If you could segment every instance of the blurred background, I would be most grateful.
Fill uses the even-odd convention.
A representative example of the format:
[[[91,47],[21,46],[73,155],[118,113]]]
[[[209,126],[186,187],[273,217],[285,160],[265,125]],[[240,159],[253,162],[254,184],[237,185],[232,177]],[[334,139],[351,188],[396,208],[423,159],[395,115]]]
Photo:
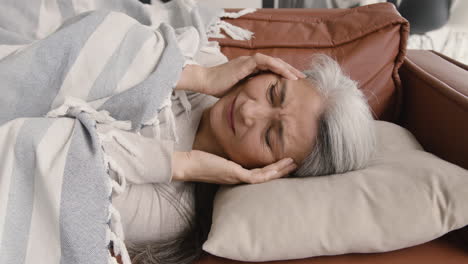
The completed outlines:
[[[394,4],[398,10],[410,23],[410,37],[408,41],[408,49],[425,49],[434,50],[446,55],[463,63],[468,65],[468,0],[195,0],[215,7],[226,8],[333,8],[347,8],[383,2],[389,2]],[[171,0],[152,0],[153,1],[169,2]]]

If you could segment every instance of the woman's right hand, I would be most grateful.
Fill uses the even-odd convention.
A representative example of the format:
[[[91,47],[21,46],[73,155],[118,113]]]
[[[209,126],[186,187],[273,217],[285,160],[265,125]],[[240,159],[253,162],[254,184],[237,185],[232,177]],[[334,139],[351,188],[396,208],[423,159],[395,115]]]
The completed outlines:
[[[238,57],[227,62],[219,65],[207,68],[197,65],[186,65],[176,86],[175,90],[187,90],[210,95],[220,98],[224,95],[237,83],[250,75],[263,71],[270,71],[290,80],[295,80],[306,77],[303,73],[281,59],[256,52],[256,55]]]
[[[236,83],[247,77],[262,71],[270,71],[290,80],[295,80],[306,77],[303,73],[286,62],[279,58],[266,55],[261,53],[257,53],[251,56],[241,56],[231,60],[226,63],[212,67],[206,69],[206,75],[203,93],[211,95],[220,98],[226,94]]]
[[[188,152],[174,152],[172,158],[172,171],[174,181],[192,181],[205,182],[219,184],[231,184],[248,183],[253,184],[265,182],[285,176],[297,168],[292,159],[288,158],[283,159],[262,168],[246,169],[236,163],[213,154],[197,150],[193,150]]]

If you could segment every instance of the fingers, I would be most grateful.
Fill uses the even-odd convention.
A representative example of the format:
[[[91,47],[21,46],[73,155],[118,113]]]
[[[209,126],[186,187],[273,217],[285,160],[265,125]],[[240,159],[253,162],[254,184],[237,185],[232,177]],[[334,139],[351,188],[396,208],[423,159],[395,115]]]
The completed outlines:
[[[305,78],[306,76],[301,72],[292,66],[281,59],[272,57],[259,53],[258,53],[251,57],[256,63],[256,67],[262,70],[269,70],[282,76],[285,78],[292,80],[296,80],[299,78]]]
[[[306,75],[297,69],[295,68],[291,65],[285,62],[281,59],[279,58],[275,58],[278,60],[282,62],[283,62],[290,72],[291,72],[296,76],[299,78],[305,78],[306,76]]]
[[[285,176],[293,171],[297,168],[297,165],[293,164],[291,164],[289,165],[281,170],[282,171],[270,170],[264,173],[264,175],[258,179],[260,183],[261,182],[265,182],[280,178],[284,177]]]
[[[285,167],[293,163],[293,159],[291,158],[284,158],[274,163],[268,165],[263,168],[265,170],[274,170],[278,171],[282,170]]]
[[[279,178],[280,178],[289,174],[295,170],[297,169],[297,165],[294,163],[293,163],[289,165],[280,171],[279,170],[279,175],[276,176]]]
[[[253,183],[261,183],[280,178],[294,171],[298,167],[291,158],[285,158],[269,165],[264,167],[265,168],[251,170],[249,174],[245,177],[244,182]]]

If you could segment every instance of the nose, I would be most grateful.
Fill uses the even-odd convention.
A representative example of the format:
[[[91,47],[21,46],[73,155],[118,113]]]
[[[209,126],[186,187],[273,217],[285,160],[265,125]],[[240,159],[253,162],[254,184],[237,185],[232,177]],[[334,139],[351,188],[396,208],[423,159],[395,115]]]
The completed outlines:
[[[253,100],[248,100],[240,106],[239,112],[241,121],[247,126],[251,126],[255,124],[255,122],[261,121],[278,118],[280,114],[278,110],[269,105],[263,104]]]

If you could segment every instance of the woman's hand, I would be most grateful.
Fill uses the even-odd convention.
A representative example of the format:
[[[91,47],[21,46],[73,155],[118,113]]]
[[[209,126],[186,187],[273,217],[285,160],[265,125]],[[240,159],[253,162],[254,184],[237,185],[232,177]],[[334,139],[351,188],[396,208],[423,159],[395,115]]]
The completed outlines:
[[[172,158],[173,180],[178,181],[192,181],[213,183],[218,184],[261,183],[282,177],[293,171],[297,167],[290,158],[286,158],[264,167],[249,170],[244,168],[238,164],[213,154],[197,150],[193,150],[188,152],[174,152]]]
[[[182,73],[181,78],[178,83],[176,89],[188,90],[211,95],[220,98],[225,94],[237,83],[241,80],[250,75],[258,73],[260,71],[271,71],[291,80],[296,80],[299,78],[305,78],[304,74],[279,58],[272,57],[259,53],[252,56],[242,56],[220,65],[208,68],[196,65],[187,65]]]
[[[254,56],[242,56],[234,59],[226,63],[213,67],[207,69],[206,83],[204,89],[204,93],[218,97],[221,97],[225,94],[237,83],[241,80],[250,75],[255,74],[260,71],[271,71],[291,80],[296,80],[299,78],[305,78],[304,74],[279,58],[272,57],[257,52]]]

